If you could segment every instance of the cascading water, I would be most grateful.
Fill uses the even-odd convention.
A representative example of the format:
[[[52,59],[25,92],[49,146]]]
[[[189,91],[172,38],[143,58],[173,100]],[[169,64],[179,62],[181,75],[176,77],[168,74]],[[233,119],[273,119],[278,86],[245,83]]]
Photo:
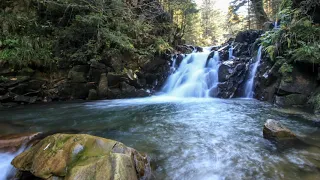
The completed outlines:
[[[246,84],[245,89],[245,93],[244,97],[249,98],[253,98],[254,93],[253,89],[254,85],[254,80],[257,70],[257,69],[259,65],[261,60],[262,50],[262,46],[260,46],[258,50],[258,51],[257,55],[255,59],[255,63],[250,65],[249,74],[249,78]]]
[[[25,146],[22,146],[17,152],[13,153],[1,153],[0,151],[0,180],[12,179],[10,178],[14,175],[15,169],[11,164],[11,162],[14,158],[25,150]]]
[[[229,60],[233,59],[234,58],[233,54],[233,50],[234,50],[233,46],[231,45],[229,49]]]
[[[220,61],[218,51],[214,52],[214,57],[207,62],[208,57],[211,52],[211,47],[203,47],[203,52],[193,53],[190,54],[185,57],[178,68],[168,79],[165,85],[162,90],[165,94],[169,96],[184,97],[206,97],[215,96],[218,83],[218,70]]]

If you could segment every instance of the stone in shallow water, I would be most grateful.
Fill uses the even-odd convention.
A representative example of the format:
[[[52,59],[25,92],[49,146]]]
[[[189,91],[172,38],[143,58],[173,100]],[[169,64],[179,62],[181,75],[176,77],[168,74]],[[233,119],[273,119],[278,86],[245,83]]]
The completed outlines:
[[[264,124],[263,133],[264,138],[269,139],[281,140],[288,139],[295,139],[296,137],[296,135],[289,130],[289,129],[284,126],[279,122],[275,120],[271,119],[268,119],[266,123]]]
[[[108,179],[126,180],[145,179],[150,179],[150,165],[147,156],[143,156],[135,150],[119,142],[89,135],[81,134],[76,135],[66,134],[55,134],[44,139],[26,151],[17,156],[12,162],[12,163],[18,170],[30,172],[35,176],[43,179],[62,178],[67,180],[72,179],[82,180],[93,179],[99,180]]]

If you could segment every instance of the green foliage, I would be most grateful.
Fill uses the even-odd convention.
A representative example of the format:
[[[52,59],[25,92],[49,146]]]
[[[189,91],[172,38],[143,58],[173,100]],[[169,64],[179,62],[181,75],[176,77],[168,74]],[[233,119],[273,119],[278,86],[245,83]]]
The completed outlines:
[[[9,78],[8,77],[0,76],[0,82],[5,82],[9,80]]]
[[[51,52],[51,48],[52,44],[51,44],[50,40],[37,37],[38,38],[34,38],[26,36],[15,36],[17,37],[12,37],[5,39],[1,41],[1,46],[2,50],[0,52],[0,61],[9,63],[13,68],[20,68],[29,66],[29,65],[37,67],[43,67],[41,66],[50,67],[54,62],[52,59]]]
[[[320,27],[313,25],[309,17],[302,15],[299,10],[291,10],[291,1],[287,0],[283,2],[282,7],[286,7],[277,14],[281,21],[281,25],[280,29],[275,29],[264,34],[261,39],[261,44],[269,54],[271,59],[274,60],[281,53],[287,61],[291,63],[296,61],[308,63],[312,63],[319,64],[320,62],[319,58],[320,38]]]
[[[303,14],[300,9],[292,9],[292,0],[284,0],[281,5],[281,8],[277,15],[280,19],[281,23],[280,29],[274,29],[265,33],[260,39],[261,40],[261,44],[269,55],[271,60],[278,64],[280,68],[279,72],[282,76],[284,81],[291,82],[292,80],[291,74],[293,69],[294,63],[299,62],[305,63],[320,64],[320,27],[313,24],[310,17]],[[281,58],[278,57],[281,55]]]
[[[286,82],[292,82],[292,78],[291,74],[293,71],[293,67],[292,65],[285,62],[286,63],[283,63],[279,70],[279,73],[283,76],[281,77],[285,77],[282,79]]]
[[[155,49],[157,53],[161,54],[168,50],[172,50],[172,49],[168,42],[167,42],[161,38],[157,38],[159,39],[156,39],[155,44]]]
[[[166,48],[170,48],[168,41],[167,30],[171,28],[166,20],[158,21],[157,16],[149,15],[150,9],[143,8],[160,8],[152,6],[157,5],[157,1],[151,2],[148,6],[136,8],[132,6],[123,0],[54,0],[50,1],[36,0],[25,0],[23,4],[18,4],[12,1],[7,1],[4,8],[0,11],[0,36],[0,60],[2,64],[6,64],[16,69],[21,69],[25,67],[39,67],[47,69],[53,67],[68,67],[73,64],[86,63],[91,60],[99,61],[112,58],[119,59],[124,55],[131,58],[126,59],[126,64],[133,64],[141,59],[152,56],[156,52],[163,53]],[[164,32],[158,32],[159,28],[164,30]],[[13,9],[19,9],[17,12]]]

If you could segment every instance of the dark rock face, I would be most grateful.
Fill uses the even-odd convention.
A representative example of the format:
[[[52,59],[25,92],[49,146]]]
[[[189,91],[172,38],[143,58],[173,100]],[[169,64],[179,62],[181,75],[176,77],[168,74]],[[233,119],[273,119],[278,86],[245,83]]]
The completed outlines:
[[[301,94],[310,95],[313,90],[314,90],[317,84],[315,79],[311,76],[308,76],[307,74],[299,72],[300,71],[296,68],[295,68],[292,74],[292,81],[290,82],[286,82],[285,80],[281,80],[279,87],[279,91],[281,91],[281,93],[288,94]]]
[[[252,52],[258,47],[254,44],[256,39],[260,37],[263,31],[256,31],[250,30],[248,31],[240,32],[235,39],[233,43],[233,57],[229,58],[229,49],[232,47],[229,45],[225,45],[224,47],[220,48],[219,52],[221,63],[218,72],[219,76],[219,80],[217,97],[224,98],[241,97],[243,94],[244,85],[246,81],[245,81],[249,72],[250,63],[250,59],[251,59],[254,53]],[[208,59],[212,58],[214,54],[211,53]]]
[[[263,57],[259,68],[259,72],[257,73],[256,80],[255,94],[257,99],[264,101],[267,101],[273,103],[275,98],[274,95],[277,91],[278,84],[278,78],[279,76],[278,69],[281,68],[276,65],[272,65],[269,60],[265,57]]]
[[[303,69],[297,65],[295,65],[291,74],[290,75],[291,80],[287,81],[286,77],[281,76],[279,72],[278,72],[280,67],[276,64],[272,66],[267,59],[263,59],[260,70],[257,76],[257,81],[256,94],[257,99],[272,102],[278,105],[286,107],[295,106],[306,106],[311,96],[315,91],[318,85],[317,81],[315,76],[307,72],[303,71]]]
[[[107,73],[106,65],[105,65],[101,63],[95,62],[91,62],[90,69],[88,75],[89,80],[90,82],[99,83],[101,74],[103,73]]]
[[[230,98],[234,97],[236,92],[245,79],[245,74],[247,70],[246,62],[239,60],[237,61],[231,60],[223,62],[220,66],[218,72],[219,76],[218,95],[218,97],[225,98]]]
[[[88,100],[95,100],[99,99],[98,96],[98,94],[96,90],[94,89],[90,89],[89,91]]]
[[[168,76],[170,69],[170,57],[165,55],[155,57],[146,63],[142,64],[140,72],[134,72],[130,70],[126,73],[122,71],[125,66],[122,60],[116,59],[112,59],[104,60],[100,62],[92,61],[89,64],[75,65],[70,69],[60,69],[56,72],[45,73],[36,71],[28,76],[16,76],[14,72],[8,71],[4,69],[0,69],[1,76],[5,76],[5,79],[0,79],[0,105],[7,107],[15,106],[19,104],[30,104],[40,102],[63,101],[73,99],[87,99],[92,100],[109,98],[110,99],[118,98],[141,97],[147,96],[161,88]]]
[[[265,124],[264,123],[263,133],[263,137],[267,139],[282,140],[291,139],[295,139],[296,137],[296,135],[289,130],[289,129],[284,126],[279,122],[275,120],[270,119],[269,118]]]
[[[175,49],[178,51],[178,55],[179,54],[183,53],[181,54],[187,54],[191,53],[194,49],[194,47],[193,46],[185,45],[178,45],[178,47],[177,45]]]
[[[75,83],[82,83],[87,82],[87,80],[86,75],[89,69],[88,70],[88,66],[84,65],[79,65],[75,66],[69,71],[68,78],[70,82]]]
[[[104,74],[101,74],[100,80],[98,88],[98,97],[102,99],[102,98],[106,98],[108,95],[108,79],[106,73],[102,73]]]
[[[286,107],[287,106],[295,106],[304,105],[308,100],[308,96],[307,96],[303,94],[289,94],[291,95],[283,96],[274,96],[276,97],[275,99],[275,103],[278,105]]]
[[[263,32],[264,31],[259,31],[247,30],[249,31],[245,31],[238,33],[235,39],[235,42],[242,43],[252,44],[255,43],[256,40],[260,37]]]
[[[314,4],[311,6],[305,6],[310,8],[303,8],[303,12],[304,12],[309,15],[312,19],[314,23],[319,24],[320,24],[320,6],[319,2],[317,3],[310,1],[309,2],[310,5],[310,2]],[[306,1],[304,0],[294,0],[292,1],[293,3],[293,8],[299,8],[304,7],[304,3],[306,3]]]

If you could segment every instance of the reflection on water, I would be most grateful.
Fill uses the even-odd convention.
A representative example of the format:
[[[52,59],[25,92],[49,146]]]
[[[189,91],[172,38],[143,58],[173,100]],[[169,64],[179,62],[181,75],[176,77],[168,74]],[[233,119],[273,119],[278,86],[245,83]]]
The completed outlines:
[[[15,124],[19,124],[19,132],[25,131],[29,132],[59,130],[74,130],[120,141],[142,152],[148,153],[151,157],[156,179],[303,179],[320,179],[320,168],[319,129],[311,123],[289,118],[272,110],[272,106],[255,100],[241,99],[224,100],[220,99],[195,99],[191,98],[185,99],[160,96],[150,98],[90,102],[82,103],[67,103],[31,106],[1,111],[0,123],[9,124],[8,129]],[[270,118],[278,120],[302,138],[307,144],[300,146],[280,149],[274,144],[262,138],[262,128],[265,121]],[[8,130],[0,133],[12,131]]]

